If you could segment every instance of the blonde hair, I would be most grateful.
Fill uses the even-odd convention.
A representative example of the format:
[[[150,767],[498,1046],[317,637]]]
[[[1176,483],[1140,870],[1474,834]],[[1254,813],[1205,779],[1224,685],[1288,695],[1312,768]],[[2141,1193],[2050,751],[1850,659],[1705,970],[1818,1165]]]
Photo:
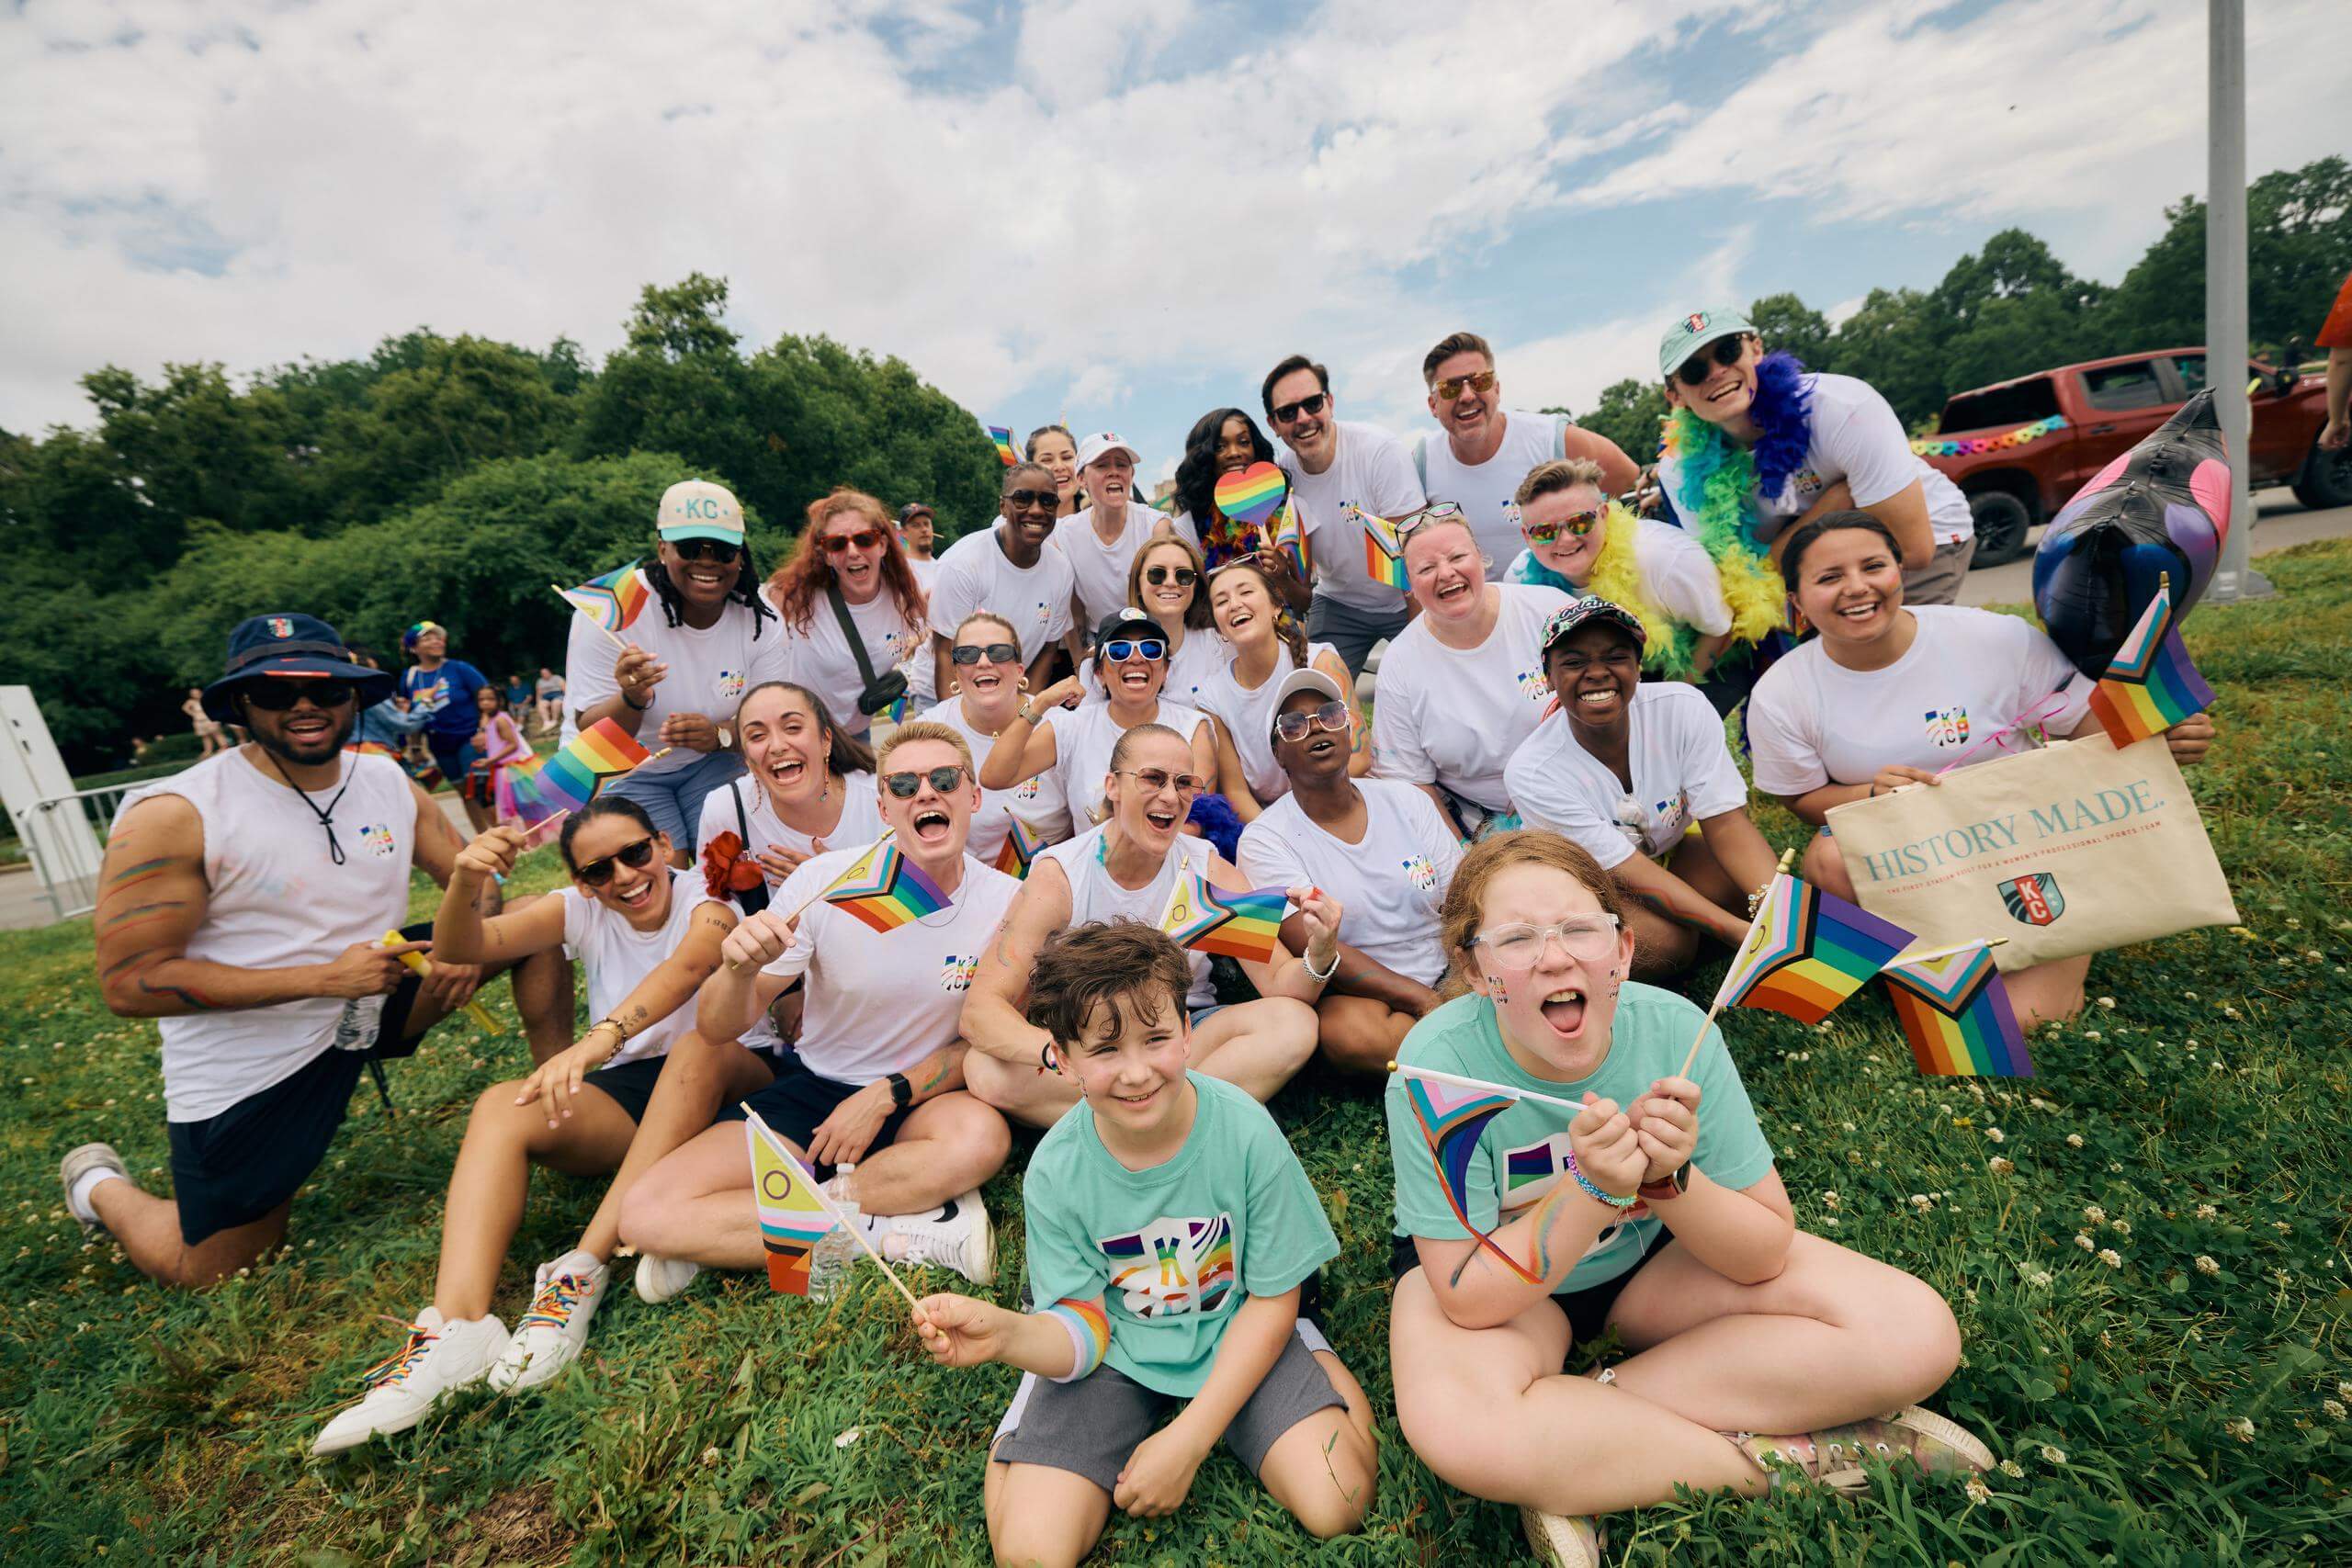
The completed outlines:
[[[1517,489],[1514,503],[1523,508],[1538,497],[1565,491],[1579,485],[1589,485],[1606,496],[1604,473],[1600,465],[1589,458],[1554,458],[1530,469]]]
[[[1007,617],[982,607],[969,614],[958,624],[950,641],[951,648],[960,641],[966,631],[976,624],[982,623],[996,625],[1003,629],[1013,645],[1018,648],[1020,640],[1018,630]]]
[[[921,741],[934,741],[951,745],[958,754],[962,765],[968,773],[974,772],[973,757],[967,741],[961,733],[940,722],[916,718],[898,725],[877,749],[875,764],[877,778],[892,755],[904,745]]]
[[[1502,871],[1528,864],[1559,872],[1582,885],[1609,914],[1624,926],[1624,902],[1613,878],[1583,847],[1548,829],[1518,829],[1495,835],[1469,848],[1455,870],[1439,914],[1440,937],[1450,964],[1438,991],[1449,998],[1472,990],[1475,969],[1470,951],[1484,917],[1483,903],[1488,886]]]

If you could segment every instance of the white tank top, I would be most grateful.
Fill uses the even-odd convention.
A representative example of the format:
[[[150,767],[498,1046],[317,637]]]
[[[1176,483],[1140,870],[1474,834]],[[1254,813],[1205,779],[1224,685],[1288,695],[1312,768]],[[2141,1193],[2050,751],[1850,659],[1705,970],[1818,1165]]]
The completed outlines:
[[[1216,851],[1206,840],[1180,835],[1167,860],[1146,888],[1129,889],[1114,881],[1103,863],[1110,824],[1105,822],[1069,842],[1049,846],[1040,853],[1060,865],[1069,884],[1072,900],[1071,926],[1130,918],[1155,928],[1173,888],[1180,867],[1188,867],[1206,878]],[[1207,958],[1198,952],[1187,951],[1193,983],[1185,999],[1192,1010],[1216,1004]]]
[[[1561,454],[1565,425],[1559,416],[1521,410],[1506,410],[1504,439],[1494,456],[1485,463],[1468,467],[1457,461],[1442,431],[1428,433],[1422,443],[1425,488],[1430,502],[1453,502],[1461,507],[1489,562],[1487,580],[1498,581],[1525,542],[1503,512],[1530,469]]]
[[[1290,790],[1287,775],[1275,761],[1271,736],[1274,698],[1283,679],[1296,668],[1286,645],[1278,645],[1275,668],[1256,690],[1243,688],[1235,677],[1229,661],[1202,684],[1201,706],[1222,721],[1232,738],[1250,789],[1261,806],[1270,805]],[[1308,643],[1309,663],[1332,649],[1329,643]]]
[[[206,918],[186,945],[187,958],[262,970],[327,963],[354,943],[376,942],[406,921],[417,815],[413,787],[400,765],[390,757],[342,752],[340,783],[309,794],[319,809],[328,810],[345,860],[334,864],[326,832],[289,784],[249,761],[240,748],[129,794],[122,809],[156,795],[178,795],[194,807],[203,825],[203,871],[209,893]],[[309,998],[262,1008],[159,1019],[167,1118],[181,1122],[207,1120],[290,1077],[331,1048],[363,1049],[374,1042],[384,998]]]

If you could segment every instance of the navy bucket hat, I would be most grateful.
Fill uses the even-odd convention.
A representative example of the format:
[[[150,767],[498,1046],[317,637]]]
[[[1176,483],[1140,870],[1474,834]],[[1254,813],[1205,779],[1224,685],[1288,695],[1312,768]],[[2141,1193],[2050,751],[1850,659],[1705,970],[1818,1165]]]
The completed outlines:
[[[396,685],[393,675],[355,662],[335,628],[315,616],[295,613],[258,615],[241,623],[229,635],[225,674],[205,689],[201,699],[205,712],[218,721],[232,722],[238,720],[232,700],[238,684],[259,679],[331,679],[349,682],[356,687],[361,708],[388,698]]]

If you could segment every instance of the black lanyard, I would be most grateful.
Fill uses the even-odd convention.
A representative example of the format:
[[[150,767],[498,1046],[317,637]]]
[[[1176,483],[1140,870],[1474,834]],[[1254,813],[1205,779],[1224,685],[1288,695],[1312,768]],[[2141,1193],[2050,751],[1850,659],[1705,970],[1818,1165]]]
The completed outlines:
[[[305,791],[293,782],[275,752],[265,746],[263,749],[288,784],[311,811],[326,832],[332,863],[339,866],[345,863],[346,855],[335,834],[332,820],[332,813],[348,789],[351,780],[348,768],[344,784],[326,808],[321,809]]]

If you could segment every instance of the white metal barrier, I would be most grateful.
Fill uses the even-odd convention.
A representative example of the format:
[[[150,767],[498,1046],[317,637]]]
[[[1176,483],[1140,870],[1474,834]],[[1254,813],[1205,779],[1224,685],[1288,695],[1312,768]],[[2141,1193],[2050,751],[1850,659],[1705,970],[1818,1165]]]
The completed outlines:
[[[26,850],[58,920],[94,911],[104,841],[125,795],[150,781],[139,781],[45,797],[12,814],[17,837]]]

